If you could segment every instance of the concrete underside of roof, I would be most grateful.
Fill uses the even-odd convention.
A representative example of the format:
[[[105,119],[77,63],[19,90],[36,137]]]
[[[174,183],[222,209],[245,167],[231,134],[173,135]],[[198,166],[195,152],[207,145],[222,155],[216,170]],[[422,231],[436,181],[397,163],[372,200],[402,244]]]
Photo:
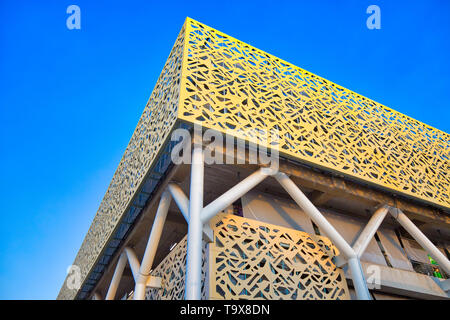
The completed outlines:
[[[290,175],[292,179],[318,208],[330,209],[345,216],[358,216],[368,220],[378,204],[386,203],[392,206],[396,206],[403,210],[422,231],[432,240],[438,238],[445,241],[450,241],[450,215],[446,212],[405,199],[401,199],[383,191],[346,180],[341,177],[330,175],[284,160],[280,164],[280,170]],[[141,214],[137,219],[132,230],[119,248],[92,292],[98,292],[101,296],[105,296],[112,278],[119,254],[125,246],[133,247],[140,261],[142,259],[158,204],[159,198],[166,185],[170,182],[177,182],[188,196],[189,195],[190,165],[183,164],[171,168],[153,198],[149,201]],[[241,165],[216,164],[205,166],[204,183],[204,202],[205,206],[253,172],[259,167],[255,165]],[[170,251],[170,247],[181,240],[187,234],[187,224],[176,204],[172,201],[153,265],[157,266]],[[290,199],[289,195],[281,187],[274,178],[269,177],[253,189],[281,199]],[[115,298],[120,298],[134,289],[134,282],[131,270],[127,264]],[[398,226],[392,218],[388,218],[383,221],[383,225]],[[410,297],[417,297],[429,298],[434,296],[428,293],[423,295],[412,293]],[[408,296],[408,290],[398,291]],[[396,290],[387,290],[387,292],[396,293]]]

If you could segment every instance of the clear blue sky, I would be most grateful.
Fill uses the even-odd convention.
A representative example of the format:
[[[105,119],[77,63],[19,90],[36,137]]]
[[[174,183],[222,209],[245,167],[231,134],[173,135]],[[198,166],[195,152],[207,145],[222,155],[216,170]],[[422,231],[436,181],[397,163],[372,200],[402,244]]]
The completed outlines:
[[[0,5],[0,115],[1,156],[0,215],[0,299],[55,299],[65,276],[66,268],[72,263],[112,177],[153,87],[186,16],[191,17],[237,38],[446,132],[450,132],[450,36],[450,1],[344,1],[246,1],[242,0],[202,1],[87,1],[83,0],[59,1],[2,1]],[[381,7],[381,30],[369,30],[366,26],[366,7],[375,3]],[[66,26],[66,7],[76,3],[81,9],[81,30],[68,30]]]

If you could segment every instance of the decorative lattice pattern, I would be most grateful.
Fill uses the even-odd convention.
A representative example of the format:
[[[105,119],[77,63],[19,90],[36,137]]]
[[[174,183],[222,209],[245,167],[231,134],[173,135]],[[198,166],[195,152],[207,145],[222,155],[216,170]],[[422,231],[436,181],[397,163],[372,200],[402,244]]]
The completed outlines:
[[[433,128],[282,60],[193,20],[188,19],[180,105],[179,118],[259,143],[264,143],[265,135],[259,136],[255,133],[277,131],[280,136],[279,152],[305,162],[344,174],[446,207],[450,207],[450,135]]]
[[[187,244],[187,236],[185,236],[168,255],[152,272],[153,277],[154,276],[162,277],[162,288],[157,289],[153,288],[148,288],[146,292],[146,300],[180,300],[184,299],[185,287],[186,256]],[[207,295],[207,284],[206,280],[207,266],[206,243],[203,244],[203,255],[202,276],[203,280],[202,293],[202,299],[206,299]]]
[[[210,222],[214,232],[214,242],[208,245],[204,244],[202,274],[203,279],[202,299],[290,299],[305,300],[328,299],[349,299],[348,287],[342,270],[337,268],[331,259],[340,253],[327,237],[311,236],[306,233],[228,214],[221,214]],[[151,275],[162,277],[162,289],[147,289],[146,300],[179,300],[184,299],[186,251],[187,235],[153,271]]]
[[[81,280],[84,281],[107,244],[134,196],[178,119],[191,123],[196,123],[261,144],[266,144],[266,136],[257,133],[277,131],[280,137],[278,148],[282,154],[304,162],[377,185],[445,207],[450,208],[450,135],[435,129],[253,47],[193,20],[188,19],[178,37],[94,219],[74,262],[81,270]],[[78,290],[69,290],[64,282],[57,299],[74,299]]]
[[[317,237],[318,241],[314,241],[312,237],[307,233],[232,215],[223,215],[215,218],[211,221],[214,231],[215,240],[210,249],[210,270],[215,270],[210,276],[210,299],[270,299],[303,300],[340,300],[349,299],[349,292],[343,271],[335,266],[332,259],[339,252],[326,237]]]
[[[116,227],[147,172],[154,162],[157,155],[169,134],[176,121],[180,87],[179,80],[181,76],[182,56],[185,33],[183,28],[178,37],[153,91],[117,169],[90,228],[73,263],[81,268],[81,279],[84,280]],[[64,284],[57,299],[74,299],[77,290],[69,290]]]

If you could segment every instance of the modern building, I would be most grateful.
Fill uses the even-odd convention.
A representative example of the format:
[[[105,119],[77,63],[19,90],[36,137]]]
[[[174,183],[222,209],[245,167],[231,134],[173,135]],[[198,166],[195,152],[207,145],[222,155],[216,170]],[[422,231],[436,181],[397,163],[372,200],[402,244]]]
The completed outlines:
[[[59,294],[58,299],[439,299],[448,299],[450,287],[450,139],[449,135],[200,23],[188,18],[176,41],[89,230],[74,261],[75,268],[68,276]],[[80,280],[80,288],[72,286],[74,277]]]

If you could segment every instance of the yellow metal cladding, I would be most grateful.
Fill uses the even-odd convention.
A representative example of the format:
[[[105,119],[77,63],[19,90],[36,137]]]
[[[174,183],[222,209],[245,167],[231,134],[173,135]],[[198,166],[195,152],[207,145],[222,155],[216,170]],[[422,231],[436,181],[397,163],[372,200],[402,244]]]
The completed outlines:
[[[445,207],[450,208],[450,135],[431,127],[262,51],[189,18],[186,24],[186,44],[184,50],[182,78],[178,118],[191,123],[196,123],[255,142],[264,143],[254,132],[278,131],[280,138],[278,150],[283,154],[300,161],[346,175]]]
[[[265,144],[265,137],[254,133],[277,130],[280,136],[279,147],[280,153],[297,160],[355,178],[450,209],[450,138],[448,134],[433,128],[255,48],[191,19],[187,19],[178,37],[116,171],[74,262],[80,269],[81,283],[85,281],[104,251],[149,170],[154,166],[163,146],[170,138],[170,132],[182,122],[195,123],[243,138],[249,141]],[[79,290],[68,288],[65,281],[57,299],[73,299]]]
[[[349,300],[350,296],[343,270],[337,267],[331,259],[340,253],[327,237],[313,236],[303,232],[229,214],[221,214],[210,220],[210,226],[214,233],[214,241],[208,245],[204,244],[202,270],[202,299],[217,300],[227,299],[274,300]],[[151,275],[162,277],[162,288],[147,288],[146,300],[184,300],[187,235],[155,269]]]

